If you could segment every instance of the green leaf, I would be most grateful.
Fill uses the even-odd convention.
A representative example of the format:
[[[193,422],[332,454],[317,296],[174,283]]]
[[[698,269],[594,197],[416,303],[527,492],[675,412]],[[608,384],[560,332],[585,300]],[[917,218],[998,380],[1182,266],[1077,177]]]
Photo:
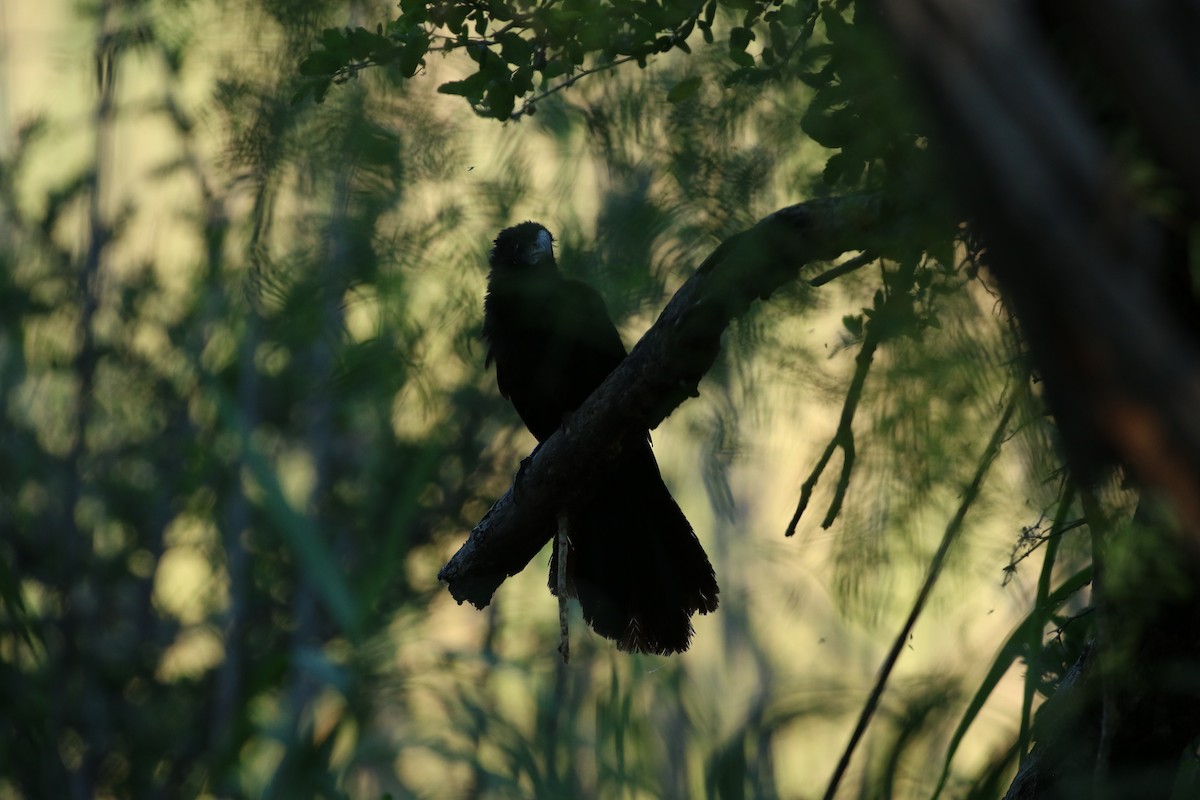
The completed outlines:
[[[515,13],[513,7],[502,0],[492,0],[489,3],[489,14],[493,20],[504,22],[513,19]]]
[[[487,104],[490,110],[490,115],[499,120],[506,120],[511,116],[515,103],[515,94],[511,83],[505,81],[492,84],[487,93]]]
[[[348,32],[346,36],[347,47],[351,58],[360,61],[365,60],[382,51],[386,52],[390,47],[389,39],[373,32],[369,31],[362,27],[358,27]]]
[[[772,21],[769,26],[769,30],[771,38],[771,46],[778,58],[785,59],[789,50],[789,43],[783,27],[779,22]]]
[[[821,17],[825,25],[827,35],[830,41],[837,41],[853,35],[853,32],[849,24],[836,10],[829,6],[825,6],[822,12]]]
[[[828,186],[854,186],[860,179],[865,168],[865,162],[861,159],[852,156],[844,150],[833,155],[827,160],[822,176],[823,182]]]
[[[755,34],[750,29],[743,27],[735,27],[730,30],[729,39],[729,43],[731,51],[744,51],[751,41],[755,40]]]
[[[786,28],[794,28],[798,29],[806,23],[806,15],[796,4],[786,4],[779,7],[775,13],[774,18]]]
[[[487,81],[487,77],[479,72],[461,81],[453,81],[442,84],[438,88],[439,93],[462,96],[474,103],[481,102]]]
[[[743,51],[734,51],[730,53],[730,58],[736,65],[749,69],[754,67],[754,60],[751,55]]]
[[[420,67],[424,65],[424,56],[429,46],[429,38],[422,36],[414,39],[401,51],[397,60],[398,67],[402,75],[407,78],[412,77]]]
[[[701,76],[694,76],[685,79],[679,82],[668,91],[667,98],[668,102],[673,103],[678,103],[688,99],[695,95],[701,85],[703,80]]]
[[[1072,595],[1090,583],[1092,579],[1092,567],[1088,566],[1073,575],[1048,596],[1044,606],[1032,610],[1009,637],[1001,648],[989,671],[973,697],[950,742],[939,782],[933,794],[935,800],[940,794],[948,778],[952,759],[967,731],[1000,681],[1014,662],[1019,658],[1026,642],[1045,625],[1049,613]]]
[[[818,144],[831,149],[841,149],[851,142],[856,134],[854,114],[845,109],[836,109],[824,108],[815,100],[800,118],[801,129]]]
[[[348,55],[347,39],[345,30],[340,28],[330,28],[323,30],[319,41],[322,47],[331,52],[338,54],[340,58]]]
[[[573,65],[566,60],[557,58],[548,61],[541,69],[542,74],[544,78],[551,79],[566,74],[571,71]]]
[[[533,53],[533,45],[514,32],[507,32],[499,37],[501,57],[510,64],[517,65],[525,65],[531,61]]]
[[[299,73],[304,76],[331,76],[347,63],[335,54],[325,50],[319,50],[310,54],[299,66]]]
[[[555,8],[550,12],[549,21],[552,26],[559,28],[566,28],[584,17],[584,12],[580,10],[571,10],[559,8]]]
[[[743,84],[752,86],[761,84],[772,77],[773,73],[769,70],[754,68],[752,65],[748,67],[743,67],[734,71],[725,78],[724,83],[725,87],[731,87],[736,85]],[[749,59],[748,54],[741,54]]]
[[[530,66],[521,66],[512,74],[511,81],[515,96],[523,96],[533,90],[533,68]]]
[[[439,93],[469,97],[471,96],[472,90],[469,79],[465,80],[447,82],[440,85],[437,90]]]
[[[307,97],[311,96],[314,102],[318,104],[322,103],[331,85],[332,78],[327,75],[304,78],[291,100],[293,105],[300,103]]]
[[[406,19],[415,22],[421,22],[428,17],[428,0],[400,0],[400,6],[402,15],[402,19]]]
[[[455,35],[463,35],[465,32],[465,21],[470,10],[469,8],[462,6],[454,6],[447,9],[440,10],[434,14],[434,22],[439,22],[439,15],[441,17],[440,22]]]

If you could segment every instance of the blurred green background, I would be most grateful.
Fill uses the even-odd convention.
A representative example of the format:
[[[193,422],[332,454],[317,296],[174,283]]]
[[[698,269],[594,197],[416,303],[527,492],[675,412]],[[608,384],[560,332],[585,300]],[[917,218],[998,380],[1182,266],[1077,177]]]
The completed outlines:
[[[545,587],[548,552],[504,585],[487,611],[457,606],[434,576],[511,479],[533,442],[484,369],[479,335],[489,242],[503,226],[535,218],[556,233],[562,269],[599,288],[630,347],[681,283],[719,242],[777,208],[816,195],[828,154],[799,129],[810,91],[802,84],[725,87],[711,80],[684,104],[666,98],[684,74],[718,75],[719,52],[589,78],[514,124],[480,118],[435,87],[461,66],[431,55],[425,77],[398,83],[381,70],[332,89],[324,103],[294,102],[296,67],[327,25],[373,24],[394,12],[384,3],[18,0],[0,5],[0,797],[819,797],[1013,387],[1011,334],[986,283],[950,269],[935,328],[878,353],[855,423],[859,457],[844,512],[829,530],[819,527],[835,481],[831,470],[794,538],[783,538],[802,483],[833,433],[854,364],[857,336],[842,318],[870,305],[881,274],[868,268],[819,289],[788,287],[735,325],[698,398],[679,408],[653,436],[665,478],[711,555],[723,589],[719,613],[698,619],[692,651],[669,659],[621,654],[572,615],[572,663],[558,662],[557,606]],[[1007,570],[1019,537],[1046,526],[1061,488],[1035,416],[1003,449],[898,666],[841,797],[930,797],[955,728],[1005,639],[1031,607],[1041,552]],[[951,764],[946,796],[987,795],[1016,742],[1025,684],[1017,666],[991,691]],[[1086,558],[1065,540],[1055,568],[1069,576]]]

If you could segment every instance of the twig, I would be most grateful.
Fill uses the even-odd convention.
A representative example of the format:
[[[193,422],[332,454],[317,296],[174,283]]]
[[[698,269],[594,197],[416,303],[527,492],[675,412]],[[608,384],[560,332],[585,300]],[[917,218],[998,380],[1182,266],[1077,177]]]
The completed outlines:
[[[537,104],[547,97],[570,87],[583,78],[589,75],[610,70],[630,61],[636,60],[637,56],[628,55],[590,69],[586,69],[574,74],[566,80],[523,102],[521,108],[510,115],[509,119],[513,121],[518,120],[535,108]]]
[[[557,568],[556,583],[559,611],[560,633],[560,643],[558,649],[564,664],[569,663],[569,633],[567,593],[567,565],[569,542],[567,520],[566,515],[559,515],[556,540]]]
[[[1004,582],[1005,586],[1015,573],[1018,565],[1038,551],[1044,545],[1066,533],[1081,527],[1086,524],[1085,520],[1079,519],[1059,526],[1054,524],[1046,533],[1035,533],[1036,527],[1023,529],[1021,537],[1015,545],[1011,555],[1009,564],[1004,567],[1005,577]],[[1027,549],[1021,551],[1023,544]]]
[[[874,253],[864,252],[859,255],[839,264],[810,280],[809,285],[815,288],[822,286],[836,279],[859,269],[873,262],[878,258]]]
[[[1093,797],[1099,800],[1112,795],[1107,791],[1112,745],[1120,715],[1114,695],[1112,661],[1114,648],[1107,597],[1108,586],[1104,540],[1110,526],[1092,489],[1086,486],[1080,492],[1080,499],[1091,537],[1094,576],[1092,588],[1093,607],[1096,611],[1095,627],[1098,656],[1097,662],[1101,695],[1101,715],[1093,774]]]
[[[916,261],[909,263],[903,263],[898,271],[885,278],[884,290],[888,292],[882,308],[875,308],[876,315],[868,323],[862,345],[856,359],[856,369],[846,395],[837,430],[818,464],[803,485],[796,510],[785,532],[785,537],[794,535],[797,525],[811,498],[812,492],[836,447],[841,447],[843,454],[842,470],[829,509],[821,524],[827,530],[839,515],[847,493],[856,453],[852,425],[874,354],[881,343],[895,335],[892,325],[884,323],[894,305],[907,302],[907,288],[911,285],[916,269]],[[841,265],[846,268],[842,274],[858,268],[874,260],[867,252]]]
[[[1062,624],[1051,630],[1049,633],[1050,640],[1061,643],[1062,637],[1071,624],[1092,614],[1096,611],[1096,606],[1092,605],[1075,614],[1064,620]]]
[[[891,673],[940,574],[950,547],[960,532],[967,513],[978,495],[983,481],[1003,442],[1006,429],[1017,405],[1015,396],[1010,401],[985,450],[972,481],[964,492],[962,500],[954,517],[947,526],[941,542],[931,562],[929,571],[907,619],[897,636],[877,678],[849,742],[843,752],[824,796],[825,800],[833,800],[853,754],[864,734],[877,707]]]
[[[1032,710],[1037,678],[1042,672],[1041,657],[1043,622],[1036,631],[1036,637],[1031,633],[1028,643],[1030,649],[1027,664],[1028,668],[1024,690],[1018,739],[1019,747],[1019,763],[1023,764],[1029,753],[1029,745],[1032,732]],[[1052,574],[1060,539],[1048,537],[1042,541],[1048,542],[1037,587],[1034,605],[1035,610],[1046,609],[1051,587]],[[1062,527],[1065,531],[1064,520],[1075,498],[1075,488],[1069,481],[1065,481],[1057,513],[1051,531]]]
[[[522,103],[521,109],[510,115],[509,119],[515,121],[533,110],[538,102],[555,93],[571,86],[585,76],[608,70],[637,59],[648,59],[653,53],[644,53],[628,55],[599,66],[573,75],[565,81],[538,95]],[[680,41],[685,41],[698,20],[700,15],[703,11],[704,3],[700,3],[697,7],[696,12],[673,30],[670,37],[670,48]],[[493,38],[511,27],[515,23],[511,23],[501,31],[494,33]],[[684,34],[685,28],[688,33]]]
[[[841,447],[843,454],[843,467],[828,511],[822,523],[823,528],[829,528],[840,512],[847,491],[855,457],[855,452],[852,424],[870,366],[881,336],[869,329],[856,360],[856,370],[846,394],[838,426],[821,458],[801,487],[800,497],[794,514],[785,532],[785,536],[794,536],[799,521],[807,507],[815,487],[836,448]]]

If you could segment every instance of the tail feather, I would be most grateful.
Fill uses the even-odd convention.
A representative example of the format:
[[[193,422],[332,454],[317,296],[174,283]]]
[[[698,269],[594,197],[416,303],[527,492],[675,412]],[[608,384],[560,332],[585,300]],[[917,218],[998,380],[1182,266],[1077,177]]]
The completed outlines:
[[[685,651],[691,642],[693,614],[714,612],[718,604],[718,587],[712,566],[687,520],[662,481],[649,444],[624,456],[610,472],[594,483],[586,497],[568,510],[568,594],[579,599],[585,619],[597,633],[614,640],[624,650],[664,654]],[[557,586],[557,553],[551,558],[550,585],[553,592]]]

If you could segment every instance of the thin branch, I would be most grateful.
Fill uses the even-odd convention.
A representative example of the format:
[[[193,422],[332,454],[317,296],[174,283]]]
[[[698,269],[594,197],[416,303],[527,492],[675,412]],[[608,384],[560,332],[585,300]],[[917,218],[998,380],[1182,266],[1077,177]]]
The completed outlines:
[[[1006,434],[1006,430],[1016,408],[1017,401],[1015,396],[1009,402],[982,456],[973,479],[964,492],[962,500],[955,515],[948,525],[930,565],[929,571],[905,623],[894,641],[891,649],[881,668],[875,684],[860,715],[857,725],[840,759],[824,796],[826,800],[833,800],[856,747],[863,737],[877,707],[891,673],[940,574],[950,548],[962,529],[966,514],[977,498],[984,479],[991,465],[998,454]]]
[[[573,75],[565,81],[538,95],[523,102],[520,110],[510,115],[509,119],[514,121],[532,111],[540,101],[551,95],[569,87],[588,75],[613,69],[618,66],[639,59],[648,60],[653,53],[629,54],[591,69],[585,70]],[[670,37],[670,44],[667,50],[673,48],[678,42],[685,41],[701,15],[705,4],[701,3],[694,14],[674,29]],[[504,30],[513,27],[511,23]],[[499,32],[492,36],[498,36]]]
[[[560,643],[558,648],[563,664],[570,663],[567,584],[569,539],[568,534],[567,519],[565,515],[558,515],[558,527],[555,544],[557,556],[556,592],[558,600],[560,629]]]
[[[1063,635],[1066,633],[1067,628],[1079,620],[1087,617],[1097,611],[1096,605],[1092,605],[1085,608],[1080,612],[1069,617],[1060,625],[1054,628],[1047,633],[1049,640],[1057,642],[1061,644]]]
[[[843,467],[829,509],[821,524],[827,530],[839,515],[847,493],[856,455],[852,424],[875,353],[879,345],[894,334],[893,328],[884,322],[895,305],[907,302],[907,297],[903,292],[911,283],[916,267],[914,262],[901,267],[884,285],[898,287],[890,292],[882,308],[876,308],[876,315],[867,324],[866,333],[856,361],[856,369],[846,395],[837,430],[819,462],[801,488],[801,496],[784,536],[792,536],[811,498],[812,493],[835,448],[841,447],[843,454]],[[865,253],[841,266],[847,267],[857,261],[862,261],[851,268],[856,269],[876,259]]]
[[[570,87],[586,76],[610,70],[636,59],[636,55],[628,55],[590,69],[586,69],[574,74],[566,80],[523,102],[521,108],[510,115],[509,119],[513,121],[518,120],[535,108],[537,103],[554,94]]]
[[[814,488],[830,459],[833,453],[840,444],[839,436],[840,426],[839,431],[834,434],[822,455],[807,479],[802,483],[800,496],[796,510],[785,532],[785,536],[790,537],[794,534],[800,518],[806,509],[811,497]]]
[[[855,271],[875,261],[879,256],[869,252],[865,252],[837,265],[809,281],[809,285],[815,288],[822,286],[838,278]]]
[[[855,452],[852,424],[872,361],[880,339],[880,334],[869,328],[856,360],[856,370],[846,394],[838,427],[819,461],[801,487],[801,493],[796,510],[785,532],[788,537],[794,535],[799,521],[807,507],[815,487],[836,448],[841,447],[843,454],[843,466],[833,499],[822,523],[823,528],[829,528],[840,512],[848,487],[855,456]]]
[[[1003,585],[1007,586],[1011,579],[1016,573],[1019,564],[1036,553],[1042,546],[1061,536],[1086,524],[1085,520],[1078,519],[1060,526],[1052,526],[1050,530],[1044,533],[1036,532],[1036,528],[1024,529],[1020,538],[1014,547],[1009,564],[1004,567],[1005,576]]]
[[[1032,716],[1033,702],[1038,680],[1042,673],[1041,656],[1044,621],[1038,628],[1035,635],[1032,630],[1028,641],[1027,672],[1023,696],[1018,740],[1019,744],[1019,760],[1022,765],[1029,754],[1029,746],[1032,733]],[[1044,609],[1048,618],[1047,602],[1051,589],[1052,575],[1060,539],[1056,536],[1047,536],[1043,541],[1048,542],[1037,587],[1034,610]],[[1057,513],[1051,531],[1060,529],[1060,533],[1079,525],[1079,521],[1065,525],[1065,519],[1075,499],[1075,488],[1069,481],[1065,481]],[[1037,548],[1032,548],[1027,552],[1032,553]]]
[[[1092,489],[1085,486],[1078,492],[1091,537],[1093,570],[1094,574],[1092,596],[1096,617],[1094,625],[1096,645],[1101,657],[1097,660],[1100,696],[1099,740],[1097,744],[1093,767],[1092,796],[1100,800],[1112,794],[1107,790],[1114,736],[1121,722],[1121,715],[1116,701],[1111,654],[1118,652],[1113,639],[1112,623],[1108,599],[1109,591],[1104,540],[1112,527]]]
[[[514,121],[531,112],[543,99],[570,87],[586,76],[607,71],[637,59],[636,55],[629,55],[573,74],[568,78],[535,96],[523,102],[521,108],[511,114],[508,119]],[[373,67],[383,66],[383,63],[369,59],[340,66],[332,75],[332,82],[339,85],[348,82],[360,72]],[[499,44],[490,39],[470,40],[465,42],[456,38],[432,33],[431,37],[446,39],[447,44],[439,47],[431,47],[429,52],[448,52],[472,44],[481,44],[491,46]]]

